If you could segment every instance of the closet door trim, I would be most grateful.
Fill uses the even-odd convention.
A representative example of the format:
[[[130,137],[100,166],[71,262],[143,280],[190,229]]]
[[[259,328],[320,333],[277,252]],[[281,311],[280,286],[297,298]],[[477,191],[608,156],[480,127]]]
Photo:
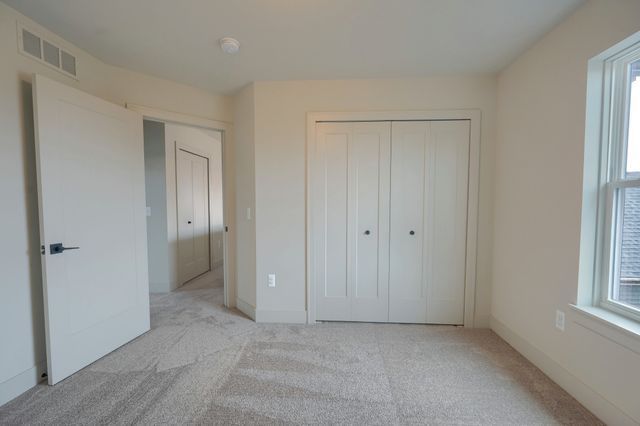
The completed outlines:
[[[416,121],[470,120],[469,169],[469,178],[467,212],[467,230],[465,290],[464,327],[474,328],[476,293],[476,275],[479,187],[480,155],[480,134],[481,112],[477,109],[459,109],[457,110],[408,111],[337,112],[311,112],[307,114],[306,175],[306,299],[307,321],[310,325],[316,322],[315,294],[316,290],[314,279],[318,265],[315,250],[316,244],[314,238],[316,223],[314,216],[314,212],[318,207],[314,194],[317,144],[316,137],[316,123],[326,122]]]

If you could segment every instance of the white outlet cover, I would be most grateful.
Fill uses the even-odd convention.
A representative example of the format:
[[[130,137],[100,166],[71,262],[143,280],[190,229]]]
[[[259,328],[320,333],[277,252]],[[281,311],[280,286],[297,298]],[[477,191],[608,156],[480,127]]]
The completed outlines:
[[[268,277],[268,287],[276,287],[276,278],[275,274],[269,274]]]
[[[565,314],[562,310],[557,310],[556,313],[556,320],[555,322],[556,328],[560,330],[560,331],[564,331],[565,327]]]

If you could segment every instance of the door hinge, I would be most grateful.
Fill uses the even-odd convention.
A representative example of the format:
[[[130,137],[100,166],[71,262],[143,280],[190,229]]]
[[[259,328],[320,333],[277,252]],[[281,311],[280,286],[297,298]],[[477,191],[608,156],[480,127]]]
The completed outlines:
[[[43,245],[41,245],[41,254],[44,255],[45,255],[46,251],[45,253],[45,246]]]

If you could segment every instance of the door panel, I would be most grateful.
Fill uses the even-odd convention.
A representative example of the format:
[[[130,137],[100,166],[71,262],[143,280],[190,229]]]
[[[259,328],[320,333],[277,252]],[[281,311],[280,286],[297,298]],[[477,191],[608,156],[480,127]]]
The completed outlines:
[[[351,182],[351,226],[349,234],[351,238],[353,266],[351,272],[351,320],[356,321],[387,322],[388,318],[388,229],[390,155],[390,122],[370,123],[353,123],[353,142],[350,172]]]
[[[393,122],[390,261],[390,322],[402,322],[456,324],[463,324],[464,303],[469,147],[469,121]]]
[[[317,320],[387,321],[388,316],[388,194],[390,142],[390,123],[319,123],[317,127],[317,165],[313,184],[316,195],[314,212],[316,233],[317,273]]]
[[[347,262],[347,181],[348,142],[349,134],[328,134],[326,140],[325,152],[326,156],[326,188],[329,189],[326,193],[326,244],[327,248],[326,279],[324,283],[324,297],[345,299],[348,297]]]
[[[427,312],[427,323],[462,324],[464,319],[464,304],[466,249],[468,174],[469,152],[469,121],[444,121],[431,123],[431,136],[433,151],[432,187],[430,191],[431,219],[430,227],[432,237],[429,242],[431,246],[429,250],[431,271]]]
[[[349,254],[348,245],[348,204],[349,188],[348,169],[350,140],[352,136],[348,127],[327,123],[317,124],[317,173],[315,182],[316,192],[315,206],[317,255],[316,303],[318,320],[350,320],[350,311],[348,265]]]
[[[210,270],[209,200],[209,172],[208,159],[179,148],[176,155],[178,227],[178,250],[180,283],[184,283]]]
[[[35,76],[33,88],[37,155],[40,232],[44,252],[42,257],[48,373],[49,384],[54,384],[148,330],[149,325],[148,273],[147,268],[142,117],[138,114],[40,76]],[[80,248],[52,255],[50,245],[56,243]]]
[[[427,177],[427,165],[429,149],[428,140],[429,122],[393,122],[392,128],[391,205],[390,258],[390,293],[389,308],[390,322],[412,322],[421,323],[426,322],[426,286],[425,271],[427,258],[424,251],[425,234],[424,229],[424,217],[426,196],[425,192]]]

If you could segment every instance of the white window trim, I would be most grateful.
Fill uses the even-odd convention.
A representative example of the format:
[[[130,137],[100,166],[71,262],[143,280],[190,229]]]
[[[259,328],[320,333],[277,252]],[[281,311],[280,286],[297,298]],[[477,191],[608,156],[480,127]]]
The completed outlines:
[[[589,62],[585,140],[585,157],[583,181],[583,202],[581,230],[579,283],[577,303],[573,306],[574,310],[597,320],[614,326],[640,338],[640,327],[629,327],[629,321],[640,325],[640,311],[609,299],[609,285],[613,276],[614,258],[611,248],[617,235],[612,235],[615,194],[621,188],[640,187],[640,179],[623,179],[622,171],[627,159],[618,151],[624,148],[618,143],[611,143],[627,135],[618,135],[619,129],[626,128],[628,93],[624,92],[625,85],[615,83],[628,78],[626,65],[640,59],[640,31],[593,58]]]

